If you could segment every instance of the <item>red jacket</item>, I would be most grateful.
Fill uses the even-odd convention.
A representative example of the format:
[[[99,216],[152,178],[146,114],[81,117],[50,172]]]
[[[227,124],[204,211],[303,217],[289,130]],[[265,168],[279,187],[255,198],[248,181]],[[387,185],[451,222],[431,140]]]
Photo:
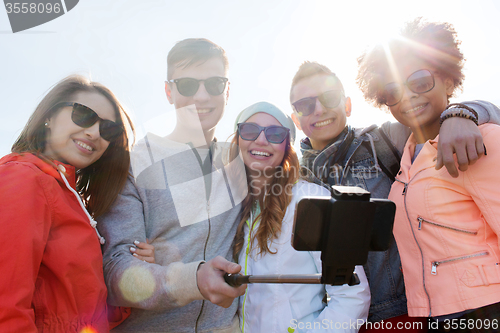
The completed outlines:
[[[499,164],[500,154],[500,126],[487,124],[479,127],[487,150],[487,155],[483,157],[456,178],[452,178],[445,168],[435,170],[438,138],[426,142],[412,165],[411,158],[414,153],[416,144],[413,135],[408,139],[401,162],[401,170],[392,186],[389,198],[397,204],[394,232],[402,262],[408,305],[409,316],[439,316],[478,308],[495,303],[500,302],[500,194],[499,190],[500,180]]]
[[[66,186],[56,168],[38,158],[32,154],[10,154],[0,160],[0,234],[2,238],[2,254],[0,258],[0,332],[62,332],[80,332],[85,328],[91,328],[88,332],[109,332],[106,312],[106,302],[107,292],[103,277],[102,256],[98,238],[87,217],[74,195]],[[75,168],[64,164],[69,184],[75,186]]]

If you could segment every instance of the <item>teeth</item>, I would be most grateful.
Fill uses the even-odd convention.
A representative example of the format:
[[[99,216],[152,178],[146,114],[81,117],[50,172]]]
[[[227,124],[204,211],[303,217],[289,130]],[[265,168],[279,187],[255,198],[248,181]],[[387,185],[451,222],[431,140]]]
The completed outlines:
[[[200,114],[205,114],[210,112],[212,110],[210,109],[197,109],[197,113]]]
[[[253,155],[264,156],[268,157],[269,155],[270,157],[270,154],[266,152],[258,151],[251,151],[250,153]]]
[[[314,126],[315,127],[321,127],[329,124],[333,122],[332,118],[327,120],[315,123]]]
[[[80,141],[75,141],[78,145],[85,149],[90,150],[88,151],[93,151],[93,148],[86,144]]]
[[[422,105],[418,106],[409,110],[404,111],[403,113],[410,113],[418,111],[424,108],[425,106],[426,105]]]

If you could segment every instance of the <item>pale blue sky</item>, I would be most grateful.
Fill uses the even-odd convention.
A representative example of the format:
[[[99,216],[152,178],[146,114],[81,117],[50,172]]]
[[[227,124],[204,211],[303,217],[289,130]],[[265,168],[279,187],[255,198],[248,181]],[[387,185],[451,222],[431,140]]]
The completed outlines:
[[[366,104],[355,84],[356,59],[366,47],[391,33],[396,33],[403,23],[418,16],[423,16],[430,20],[448,21],[455,25],[467,60],[464,92],[457,99],[485,99],[500,105],[496,76],[500,74],[498,38],[500,34],[500,1],[378,1],[301,1],[297,0],[277,1],[199,1],[122,0],[118,1],[80,0],[79,4],[71,11],[55,20],[23,32],[12,34],[5,9],[0,7],[0,156],[7,154],[36,105],[50,86],[71,73],[90,74],[92,79],[108,85],[126,106],[136,123],[140,134],[149,129],[161,135],[169,133],[175,122],[173,107],[167,102],[164,92],[164,82],[166,74],[166,55],[175,42],[190,37],[203,37],[213,40],[227,51],[230,63],[230,96],[224,118],[219,125],[216,134],[219,140],[224,140],[232,133],[234,120],[239,111],[257,101],[268,100],[289,113],[288,97],[291,80],[300,63],[306,60],[315,60],[328,66],[342,79],[347,94],[353,99],[353,116],[347,120],[354,126],[364,126],[390,119],[389,115]]]

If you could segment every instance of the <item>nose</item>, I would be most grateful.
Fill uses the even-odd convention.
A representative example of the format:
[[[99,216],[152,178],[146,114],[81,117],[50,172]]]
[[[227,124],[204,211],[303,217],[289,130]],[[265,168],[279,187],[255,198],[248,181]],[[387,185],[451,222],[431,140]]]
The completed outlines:
[[[259,135],[255,141],[257,144],[262,145],[267,145],[268,143],[268,141],[266,137],[265,136],[265,132],[263,131],[261,131]]]
[[[209,100],[211,95],[207,92],[205,86],[204,82],[200,82],[200,84],[198,90],[194,96],[193,97],[194,101],[201,102]]]
[[[89,127],[84,129],[84,132],[86,136],[94,140],[100,138],[100,134],[99,125],[100,121],[97,121],[96,123]]]
[[[409,89],[407,85],[403,85],[402,96],[401,100],[405,100],[405,99],[409,100],[418,96],[418,94]]]
[[[318,116],[321,115],[327,111],[325,107],[323,105],[318,98],[316,98],[315,105],[314,114]]]

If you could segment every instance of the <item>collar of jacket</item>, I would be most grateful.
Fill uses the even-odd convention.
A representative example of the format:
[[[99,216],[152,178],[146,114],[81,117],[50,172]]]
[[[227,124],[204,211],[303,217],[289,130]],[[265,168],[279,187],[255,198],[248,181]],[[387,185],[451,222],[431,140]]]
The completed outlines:
[[[351,143],[354,138],[354,131],[350,126],[346,126],[339,136],[334,139],[322,150],[314,150],[310,142],[309,138],[306,138],[301,141],[301,150],[303,157],[302,157],[304,166],[313,171],[315,175],[320,175],[324,170],[326,163],[329,165],[335,160],[333,164],[340,162],[343,157],[349,148]],[[338,151],[340,154],[336,155]]]
[[[429,140],[425,143],[416,159],[412,162],[412,158],[414,154],[417,143],[413,134],[411,134],[407,142],[401,162],[401,169],[402,175],[407,181],[411,179],[419,170],[435,167],[436,163],[437,155],[438,135],[434,140]]]
[[[11,162],[22,162],[29,163],[34,165],[43,172],[53,177],[63,185],[65,186],[61,176],[57,170],[61,170],[65,175],[69,184],[74,190],[76,185],[75,167],[71,165],[62,163],[56,160],[51,160],[52,163],[47,162],[49,161],[44,160],[32,153],[12,153],[3,157],[0,161],[0,165],[2,165]]]

